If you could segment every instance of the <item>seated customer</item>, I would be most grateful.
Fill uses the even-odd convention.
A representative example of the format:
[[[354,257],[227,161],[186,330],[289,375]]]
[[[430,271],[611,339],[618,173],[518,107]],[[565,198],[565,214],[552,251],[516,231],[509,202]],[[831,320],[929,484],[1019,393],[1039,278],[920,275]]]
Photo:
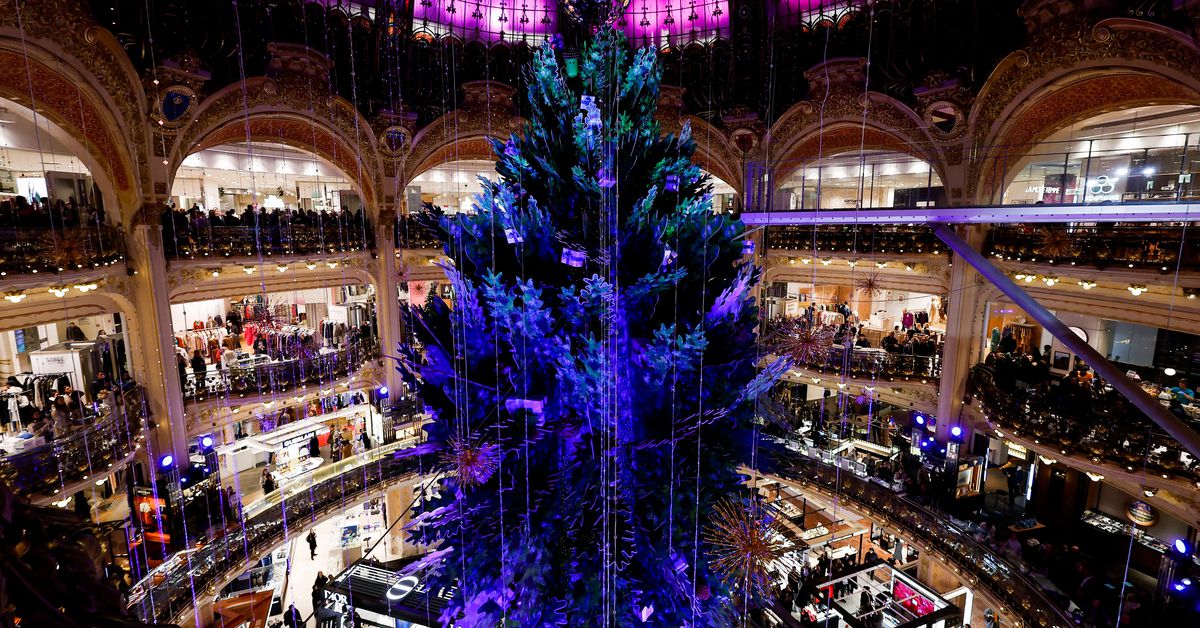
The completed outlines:
[[[1184,405],[1189,405],[1195,403],[1195,392],[1188,387],[1188,382],[1186,378],[1181,378],[1178,382],[1178,386],[1170,388],[1170,391],[1179,402]]]

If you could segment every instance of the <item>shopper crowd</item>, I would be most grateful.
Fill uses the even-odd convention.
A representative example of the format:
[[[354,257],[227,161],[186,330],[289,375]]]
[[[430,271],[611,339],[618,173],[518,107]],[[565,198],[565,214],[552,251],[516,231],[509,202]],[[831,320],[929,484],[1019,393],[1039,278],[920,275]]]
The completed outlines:
[[[23,195],[0,200],[0,230],[66,228],[85,226],[100,226],[106,223],[104,211],[94,205],[78,202],[73,195],[67,199],[35,199],[31,202]]]
[[[193,256],[197,253],[211,255],[308,254],[338,251],[359,250],[373,245],[373,232],[362,211],[342,207],[340,211],[316,210],[286,207],[274,210],[248,205],[241,211],[215,209],[203,210],[197,204],[186,210],[168,206],[160,213],[165,252],[168,257]]]

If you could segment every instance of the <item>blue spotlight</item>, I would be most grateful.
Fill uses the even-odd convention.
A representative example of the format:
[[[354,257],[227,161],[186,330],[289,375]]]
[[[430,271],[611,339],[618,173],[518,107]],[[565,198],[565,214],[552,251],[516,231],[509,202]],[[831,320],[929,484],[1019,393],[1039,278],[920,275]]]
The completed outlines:
[[[919,414],[915,416],[915,420],[918,425],[925,425],[925,417]]]
[[[963,430],[961,426],[957,425],[952,426],[950,431],[952,436],[956,438],[961,438],[963,434]]]
[[[214,444],[214,438],[210,435],[204,435],[200,440],[200,444],[202,448],[207,449],[212,448]]]
[[[389,394],[389,390],[387,386],[380,386],[377,390],[377,395],[381,398],[387,398]]]
[[[1187,556],[1191,554],[1191,548],[1189,544],[1185,539],[1178,538],[1173,541],[1173,546],[1176,552],[1182,555]]]
[[[164,469],[168,469],[173,465],[174,461],[173,455],[167,454],[160,458],[160,467]]]

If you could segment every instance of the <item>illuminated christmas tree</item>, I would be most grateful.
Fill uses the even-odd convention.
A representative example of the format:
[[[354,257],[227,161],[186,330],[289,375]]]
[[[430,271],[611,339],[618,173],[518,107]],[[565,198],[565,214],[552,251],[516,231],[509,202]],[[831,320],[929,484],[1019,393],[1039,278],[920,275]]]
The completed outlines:
[[[412,312],[412,325],[423,352],[408,351],[404,371],[436,418],[427,430],[448,477],[410,529],[414,541],[437,548],[421,564],[434,570],[432,586],[458,586],[453,602],[440,619],[463,626],[728,625],[730,612],[744,603],[736,577],[715,568],[707,536],[717,503],[750,504],[738,467],[748,462],[755,434],[752,400],[777,374],[756,369],[757,308],[750,294],[760,272],[748,258],[741,221],[712,211],[708,179],[690,159],[696,147],[686,125],[679,136],[663,136],[655,119],[661,73],[654,50],[630,52],[622,36],[606,28],[582,51],[577,76],[567,76],[556,44],[542,46],[529,71],[525,133],[494,144],[499,181],[483,181],[473,214],[444,215],[428,208],[444,242],[454,306],[435,300]]]

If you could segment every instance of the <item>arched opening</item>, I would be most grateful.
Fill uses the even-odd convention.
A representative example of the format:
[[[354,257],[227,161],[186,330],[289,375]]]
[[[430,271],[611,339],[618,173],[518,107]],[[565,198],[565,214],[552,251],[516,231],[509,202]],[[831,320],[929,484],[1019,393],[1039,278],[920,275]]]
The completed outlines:
[[[1200,152],[1200,107],[1189,105],[1152,105],[1102,113],[1079,120],[1037,143],[1009,151],[1014,159],[1002,161],[1006,183],[998,200],[1004,204],[1047,204],[1140,201],[1182,201],[1200,198],[1200,180],[1193,184],[1193,176],[1200,168],[1195,162]]]
[[[115,221],[106,213],[101,184],[93,176],[92,159],[82,147],[43,115],[10,100],[0,98],[0,276],[66,272],[108,265],[123,259],[123,241],[113,225]]]
[[[170,206],[163,215],[165,249],[168,257],[183,258],[324,254],[361,250],[373,242],[360,190],[338,167],[310,152],[279,143],[259,142],[236,142],[208,148],[185,157],[172,184]]]
[[[775,207],[788,210],[847,209],[879,207],[918,207],[945,204],[945,194],[940,177],[929,163],[902,152],[880,150],[872,150],[834,155],[791,164],[790,173],[783,177],[778,189]]]

